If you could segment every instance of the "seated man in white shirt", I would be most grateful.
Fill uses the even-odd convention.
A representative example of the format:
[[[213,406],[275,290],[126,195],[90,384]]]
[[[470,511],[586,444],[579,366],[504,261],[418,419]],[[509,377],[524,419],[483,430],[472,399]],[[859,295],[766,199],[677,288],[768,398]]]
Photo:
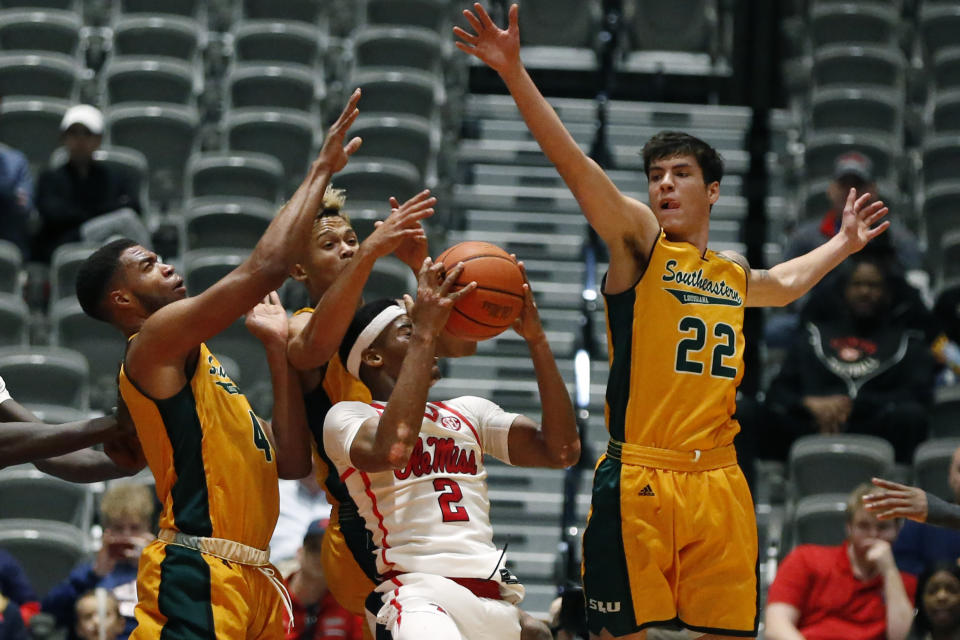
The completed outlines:
[[[504,552],[494,547],[483,461],[485,452],[513,465],[565,468],[579,460],[580,444],[571,400],[546,339],[529,287],[525,285],[525,305],[514,327],[529,345],[543,406],[542,426],[521,415],[506,412],[492,402],[476,397],[463,397],[443,402],[427,402],[428,389],[439,378],[434,345],[456,300],[474,289],[473,284],[455,293],[449,292],[463,266],[452,268],[440,283],[443,266],[427,259],[419,275],[418,297],[410,315],[392,299],[373,302],[359,309],[341,345],[341,360],[371,391],[374,403],[340,402],[326,416],[323,435],[325,449],[356,503],[373,546],[380,583],[367,601],[368,621],[378,634],[391,633],[394,640],[520,639],[519,609],[513,605],[522,599],[523,589],[504,566]]]

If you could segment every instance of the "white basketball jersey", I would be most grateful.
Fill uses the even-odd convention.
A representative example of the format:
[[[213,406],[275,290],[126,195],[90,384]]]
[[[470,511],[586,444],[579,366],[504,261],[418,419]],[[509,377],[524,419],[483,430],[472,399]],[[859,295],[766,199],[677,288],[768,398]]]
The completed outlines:
[[[349,453],[354,439],[364,421],[381,415],[385,406],[381,403],[340,402],[327,413],[323,429],[324,447],[356,504],[377,547],[377,567],[380,574],[420,572],[444,576],[487,579],[501,566],[502,554],[494,547],[483,457],[486,452],[508,463],[507,432],[518,414],[508,413],[492,402],[476,397],[463,397],[445,402],[431,402],[426,405],[420,434],[409,461],[403,469],[371,473],[361,471],[352,466]]]

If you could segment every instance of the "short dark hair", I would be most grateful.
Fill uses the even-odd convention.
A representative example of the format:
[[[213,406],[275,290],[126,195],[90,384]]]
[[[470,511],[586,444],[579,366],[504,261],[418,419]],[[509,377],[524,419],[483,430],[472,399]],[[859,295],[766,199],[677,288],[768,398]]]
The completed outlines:
[[[341,342],[338,353],[342,364],[346,368],[350,352],[360,335],[376,316],[389,307],[398,305],[397,300],[392,298],[384,298],[373,301],[362,306],[355,314],[353,319],[347,329]]]
[[[647,141],[642,150],[644,166],[644,173],[649,176],[650,164],[656,161],[681,155],[692,155],[696,160],[702,171],[705,184],[722,181],[724,169],[723,159],[715,149],[704,141],[696,137],[683,132],[669,131],[663,131],[656,134]]]
[[[96,319],[106,322],[111,321],[104,309],[103,299],[106,292],[117,271],[121,254],[139,243],[127,238],[121,238],[110,242],[93,252],[82,264],[78,272],[76,284],[76,294],[83,311],[88,315]]]

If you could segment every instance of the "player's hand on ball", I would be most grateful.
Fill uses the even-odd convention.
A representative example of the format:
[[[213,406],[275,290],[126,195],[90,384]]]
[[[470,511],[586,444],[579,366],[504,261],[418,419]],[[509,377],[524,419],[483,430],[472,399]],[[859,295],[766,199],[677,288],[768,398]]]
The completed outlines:
[[[536,304],[522,260],[517,262],[523,276],[524,281],[523,288],[523,305],[519,315],[513,325],[513,329],[528,342],[544,339],[545,335]],[[515,259],[516,255],[510,254]]]
[[[428,256],[423,262],[418,277],[417,299],[413,307],[412,319],[415,330],[423,330],[434,336],[438,336],[444,327],[456,301],[474,290],[477,285],[475,281],[456,291],[451,291],[464,268],[463,262],[448,270],[442,262],[435,262]]]
[[[245,315],[245,325],[249,332],[266,345],[273,344],[286,346],[288,334],[288,320],[286,312],[281,303],[276,291],[272,292]]]

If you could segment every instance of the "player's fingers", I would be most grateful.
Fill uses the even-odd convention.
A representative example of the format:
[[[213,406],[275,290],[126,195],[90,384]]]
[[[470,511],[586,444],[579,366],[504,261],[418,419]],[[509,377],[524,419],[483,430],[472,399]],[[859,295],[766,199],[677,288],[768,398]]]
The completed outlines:
[[[892,481],[877,477],[873,477],[871,481],[874,485],[885,489],[898,490],[908,490],[911,488],[906,485]],[[870,497],[878,495],[882,495],[883,492],[866,496]]]
[[[872,194],[865,192],[858,197],[855,201],[854,206],[855,211],[859,212],[869,203],[872,198]]]
[[[361,147],[362,143],[362,139],[359,137],[355,137],[344,147],[344,151],[347,156],[351,156]]]
[[[399,203],[395,197],[391,196],[388,201],[389,205],[391,208],[391,210],[395,210],[401,207]]]
[[[855,188],[851,188],[848,192],[846,200],[844,209],[850,209],[853,207],[856,200],[856,195],[857,193]]]
[[[516,31],[518,28],[518,13],[519,9],[518,5],[515,3],[510,6],[508,14],[508,31]]]
[[[271,304],[275,305],[280,306],[281,304],[280,298],[277,291],[272,291],[269,295],[269,300]]]
[[[474,6],[478,17],[483,27],[491,29],[497,29],[497,27],[489,15],[484,8],[480,3],[475,3]]]
[[[872,226],[889,213],[889,207],[882,206],[871,211],[864,216],[864,221],[868,226]]]
[[[478,18],[478,14],[482,13],[485,14],[483,7],[475,2],[474,6],[476,13],[467,10],[463,10],[463,14],[467,20],[474,29],[478,35],[482,34],[484,27],[480,18]]]
[[[449,293],[444,293],[445,297],[454,302],[467,295],[468,295],[476,289],[478,285],[477,281],[472,281],[457,291]],[[447,279],[452,282],[454,279]]]
[[[868,230],[867,235],[868,241],[873,239],[885,232],[890,226],[890,221],[884,221],[879,225],[875,227]]]
[[[433,261],[428,255],[424,260],[418,273],[418,280],[422,280],[429,271],[433,265]]]
[[[354,90],[342,112],[334,126],[338,126],[344,122],[356,111],[357,111],[356,106],[361,96],[361,90],[359,87]]]
[[[476,55],[477,50],[476,47],[469,45],[459,41],[456,41],[454,44],[457,48],[466,53],[472,55]]]
[[[476,44],[478,37],[468,32],[457,26],[453,26],[453,31],[455,36],[470,44]]]
[[[464,262],[458,262],[453,268],[446,270],[446,273],[442,277],[438,291],[439,291],[440,295],[445,295],[454,285],[465,268]]]

